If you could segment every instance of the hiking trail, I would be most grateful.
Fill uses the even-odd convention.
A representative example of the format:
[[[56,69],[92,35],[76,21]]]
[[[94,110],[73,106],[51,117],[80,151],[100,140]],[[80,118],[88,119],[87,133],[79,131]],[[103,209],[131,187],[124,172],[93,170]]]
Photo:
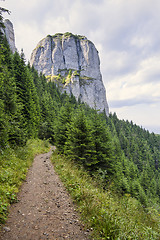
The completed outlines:
[[[32,166],[28,172],[26,180],[22,186],[20,191],[18,195],[18,202],[11,205],[10,209],[10,213],[8,219],[6,223],[2,228],[2,232],[0,234],[0,239],[3,240],[47,240],[45,239],[54,240],[60,240],[64,239],[75,240],[85,240],[89,239],[89,230],[85,231],[83,226],[79,219],[77,214],[76,209],[69,195],[55,171],[50,159],[54,147],[52,147],[50,152],[36,156],[32,165]]]

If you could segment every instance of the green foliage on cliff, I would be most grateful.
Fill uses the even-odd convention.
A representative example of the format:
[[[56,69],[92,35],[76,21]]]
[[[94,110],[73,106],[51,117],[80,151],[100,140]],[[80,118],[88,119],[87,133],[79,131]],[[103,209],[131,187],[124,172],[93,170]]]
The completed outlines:
[[[88,39],[84,36],[74,34],[69,32],[64,32],[66,33],[57,33],[53,35],[47,35],[47,37],[52,38],[50,37],[55,38],[62,40],[62,37],[65,39],[72,37],[77,40],[86,40]]]

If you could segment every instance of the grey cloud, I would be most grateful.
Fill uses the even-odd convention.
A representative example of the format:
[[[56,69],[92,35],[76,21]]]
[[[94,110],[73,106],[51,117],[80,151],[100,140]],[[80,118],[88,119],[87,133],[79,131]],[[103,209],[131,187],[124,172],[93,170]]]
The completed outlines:
[[[156,98],[152,97],[154,98],[149,97],[145,96],[147,97],[142,97],[129,99],[119,100],[111,100],[109,103],[110,107],[113,108],[120,108],[128,106],[132,106],[145,104],[150,105],[150,104],[159,103],[160,101],[160,97]]]
[[[140,60],[135,57],[128,54],[128,57],[122,66],[120,66],[120,67],[116,65],[116,59],[110,59],[110,60],[113,64],[112,68],[108,68],[107,65],[107,61],[106,63],[101,61],[101,62],[103,66],[103,71],[104,77],[105,75],[108,80],[116,79],[114,78],[119,77],[117,78],[122,77],[132,72],[133,73],[137,71],[138,71],[139,66],[140,62]]]
[[[18,10],[16,14],[17,20],[25,22],[27,21],[28,23],[32,24],[32,22],[37,23],[41,29],[46,18],[49,17],[54,16],[55,20],[58,16],[63,15],[67,18],[68,14],[69,14],[70,8],[72,5],[73,0],[68,0],[64,1],[60,0],[59,1],[53,0],[40,0],[35,4],[30,3],[31,0],[29,0],[29,1],[24,11],[24,7],[22,2],[21,4],[19,1],[17,8]],[[15,14],[13,11],[12,14]]]
[[[82,0],[80,1],[85,3],[84,4],[88,2],[88,3],[96,5],[99,5],[104,3],[104,0]]]
[[[147,57],[151,56],[160,52],[159,41],[160,43],[160,36],[158,20],[154,15],[154,13],[148,9],[146,11],[140,10],[142,11],[137,11],[134,18],[129,19],[128,14],[124,13],[123,18],[119,15],[116,20],[110,16],[107,17],[106,13],[106,23],[103,25],[101,21],[98,28],[103,28],[104,35],[99,41],[103,47],[103,54],[107,55],[112,49],[118,53],[125,51],[128,55],[128,60],[125,65],[120,69],[113,68],[113,71],[108,69],[108,73],[114,77],[119,74],[119,76],[133,72],[137,70],[142,60],[143,60]],[[146,43],[143,45],[133,45],[132,42],[134,38],[140,39],[144,39],[149,38],[150,42]],[[114,59],[111,59],[114,67],[115,64]],[[128,9],[129,13],[133,9]],[[110,14],[114,14],[112,10]],[[111,27],[109,27],[109,19]],[[101,16],[99,16],[101,20]]]
[[[159,72],[155,72],[157,71],[150,73],[149,73],[144,77],[143,82],[144,83],[160,83],[160,69]]]
[[[160,134],[160,125],[144,125],[145,130],[146,129],[150,129],[149,130],[150,133],[154,132],[156,134]]]

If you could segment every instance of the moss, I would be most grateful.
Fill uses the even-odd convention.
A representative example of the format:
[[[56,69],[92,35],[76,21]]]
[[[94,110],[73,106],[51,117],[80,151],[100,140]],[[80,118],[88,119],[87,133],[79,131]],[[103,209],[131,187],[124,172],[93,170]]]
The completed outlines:
[[[49,81],[50,81],[52,76],[53,75],[47,75],[45,76],[48,82]]]
[[[56,83],[62,84],[66,86],[67,85],[71,82],[71,77],[74,76],[78,76],[79,78],[79,80],[80,86],[89,85],[92,83],[93,83],[94,78],[93,78],[86,76],[80,76],[80,71],[79,71],[72,69],[60,69],[58,70],[59,74],[57,75],[50,75],[46,76],[46,77],[48,81],[52,81]],[[65,75],[63,76],[62,77],[61,72],[64,72],[65,70]]]
[[[93,82],[94,78],[85,76],[81,76],[83,77],[80,77],[80,79],[85,80],[92,80]]]
[[[47,35],[47,37],[52,38],[56,38],[61,40],[61,42],[63,37],[66,39],[70,37],[76,38],[74,39],[77,40],[82,40],[92,42],[88,40],[87,37],[80,35],[74,34],[70,32],[65,32],[67,33],[62,34],[64,33],[57,33],[53,35]]]
[[[68,77],[71,78],[72,74],[72,69],[69,69]]]
[[[59,75],[50,75],[46,76],[48,82],[49,81],[57,83],[64,84],[62,85],[66,84],[66,78],[62,76],[60,75],[62,74],[57,74]]]
[[[66,72],[67,72],[67,68],[63,68],[65,69],[58,69],[59,74],[60,73],[65,71]]]
[[[76,76],[80,76],[80,72],[77,72],[77,70],[73,72],[73,75]]]
[[[71,32],[66,32],[65,34],[64,32],[64,37],[74,37],[74,34],[70,33]]]
[[[59,38],[62,39],[63,34],[61,33],[57,33],[51,37],[55,38]]]
[[[40,45],[38,45],[37,47],[36,45],[36,49],[35,47],[33,51],[39,50],[40,48],[40,50],[44,49],[44,46]]]
[[[93,83],[94,78],[89,77],[85,76],[79,78],[80,86],[89,85],[92,83]]]
[[[72,69],[65,69],[63,71],[65,70],[66,72],[65,73],[65,77],[63,77],[63,79],[62,83],[66,85],[68,85],[70,83],[72,75],[73,76],[80,76],[80,74],[76,71]]]
[[[72,69],[69,69],[68,72],[67,77],[66,75],[65,85],[69,84],[71,80],[72,73]]]
[[[66,79],[64,77],[62,80],[62,84],[65,84],[66,83]]]
[[[61,78],[60,74],[58,75],[47,75],[46,77],[48,82],[49,81],[53,81],[60,80],[60,76]]]
[[[62,33],[61,38],[63,35],[65,39],[66,38],[72,37],[76,39],[77,40],[86,40],[88,39],[84,36],[78,35],[73,34],[69,32],[67,32],[63,34]]]
[[[86,40],[88,39],[84,36],[79,35],[75,35],[78,39],[82,40]]]

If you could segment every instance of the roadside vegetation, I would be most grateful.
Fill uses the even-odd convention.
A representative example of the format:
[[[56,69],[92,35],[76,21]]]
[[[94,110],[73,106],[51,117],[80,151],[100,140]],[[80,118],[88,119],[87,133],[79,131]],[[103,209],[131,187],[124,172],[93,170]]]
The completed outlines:
[[[101,183],[95,179],[90,176],[90,175],[82,166],[78,165],[73,161],[67,159],[63,156],[61,156],[55,152],[52,156],[52,161],[57,172],[78,208],[81,218],[81,220],[85,223],[85,227],[89,229],[92,237],[97,240],[110,239],[114,240],[127,239],[142,239],[146,240],[159,239],[160,235],[160,220],[158,212],[151,208],[144,208],[137,199],[131,197],[131,195],[126,193],[122,196],[116,194],[108,188],[107,190],[104,190]]]
[[[0,223],[4,223],[7,217],[9,205],[17,201],[17,194],[19,190],[21,185],[26,178],[26,175],[28,170],[31,165],[36,154],[44,153],[49,151],[49,147],[50,145],[48,141],[44,141],[40,140],[36,139],[38,140],[28,140],[25,146],[16,148],[15,149],[9,148],[4,149],[6,150],[1,151],[0,158]]]

